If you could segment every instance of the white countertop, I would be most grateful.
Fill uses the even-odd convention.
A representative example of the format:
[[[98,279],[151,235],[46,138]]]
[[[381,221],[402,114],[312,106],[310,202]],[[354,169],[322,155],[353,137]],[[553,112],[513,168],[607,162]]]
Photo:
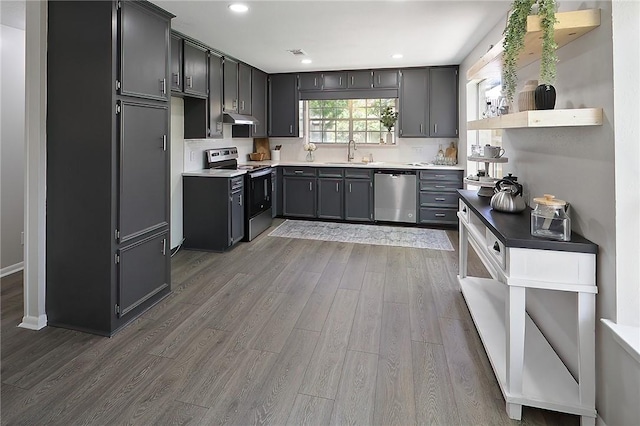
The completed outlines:
[[[384,169],[405,169],[428,170],[464,170],[464,168],[458,165],[454,166],[443,166],[424,163],[411,163],[389,162],[379,162],[365,163],[353,161],[349,163],[345,162],[324,162],[316,161],[312,162],[300,161],[290,161],[286,160],[274,161],[267,160],[263,161],[249,161],[242,164],[255,165],[282,166],[297,166],[320,167],[341,167],[345,168],[350,167],[361,168]]]
[[[246,174],[246,170],[220,169],[203,169],[201,170],[187,172],[183,172],[181,176],[209,177],[220,178],[230,178]]]
[[[262,165],[275,167],[276,166],[298,166],[317,167],[361,168],[380,169],[401,169],[424,170],[464,170],[464,168],[459,166],[443,166],[424,163],[408,163],[386,162],[375,162],[371,163],[353,162],[349,163],[345,162],[317,162],[295,161],[273,161],[267,160],[265,161],[249,161],[238,165]],[[210,169],[203,169],[195,171],[185,172],[181,175],[183,176],[230,178],[245,174],[248,170]]]

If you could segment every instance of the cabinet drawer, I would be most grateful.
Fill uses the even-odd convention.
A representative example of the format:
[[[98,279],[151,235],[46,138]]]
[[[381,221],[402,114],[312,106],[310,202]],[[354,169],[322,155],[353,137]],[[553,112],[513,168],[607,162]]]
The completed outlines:
[[[244,185],[244,176],[240,176],[232,178],[229,181],[230,187],[231,192],[235,192],[242,189]]]
[[[498,240],[494,234],[486,228],[486,234],[485,239],[487,247],[487,252],[491,258],[493,258],[498,263],[502,270],[505,270],[505,264],[506,250],[504,244]]]
[[[445,192],[454,192],[462,187],[460,182],[444,181],[419,181],[420,191]]]
[[[283,167],[283,175],[288,176],[303,176],[316,177],[316,169],[312,167]]]
[[[459,211],[461,214],[464,221],[468,223],[469,222],[470,210],[468,206],[461,200],[459,200]]]
[[[419,196],[420,207],[447,207],[456,208],[458,200],[458,195],[454,193],[425,192],[421,192]]]
[[[343,169],[341,168],[319,168],[317,174],[318,172],[318,177],[330,177],[339,178],[343,177]]]
[[[343,171],[345,171],[345,177],[350,178],[355,178],[372,179],[372,171],[370,170],[355,168],[347,168]]]
[[[457,217],[457,210],[453,209],[424,208],[423,208],[420,208],[419,213],[419,223],[428,223],[451,224],[456,224],[458,220]]]
[[[453,181],[457,182],[462,180],[461,171],[443,170],[420,170],[419,173],[419,179],[422,180],[445,181]]]

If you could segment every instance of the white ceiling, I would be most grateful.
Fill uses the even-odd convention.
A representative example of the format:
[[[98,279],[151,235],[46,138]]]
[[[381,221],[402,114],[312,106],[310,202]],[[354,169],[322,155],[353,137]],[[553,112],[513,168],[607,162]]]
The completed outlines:
[[[431,0],[401,1],[246,1],[250,11],[241,15],[231,12],[227,7],[233,1],[199,1],[153,0],[154,3],[176,15],[172,23],[173,28],[214,48],[269,73],[302,71],[460,64],[477,43],[499,22],[503,21],[511,5],[511,0],[441,1]],[[290,49],[303,49],[314,62],[309,65],[300,64],[300,59],[286,51]],[[393,53],[403,53],[403,59],[391,59]]]

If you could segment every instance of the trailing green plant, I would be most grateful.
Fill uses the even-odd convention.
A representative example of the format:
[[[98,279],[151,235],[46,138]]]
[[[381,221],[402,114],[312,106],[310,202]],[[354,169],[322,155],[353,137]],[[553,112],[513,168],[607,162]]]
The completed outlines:
[[[538,0],[538,14],[541,19],[541,26],[543,35],[542,40],[542,51],[540,67],[540,84],[552,85],[555,81],[556,77],[556,64],[558,60],[556,52],[557,48],[554,35],[554,26],[557,21],[555,17],[555,0]]]
[[[385,128],[390,132],[394,126],[398,117],[398,112],[393,112],[392,107],[388,106],[382,110],[380,121]]]
[[[540,68],[540,81],[544,84],[551,84],[555,81],[557,56],[555,52],[557,48],[554,37],[555,11],[555,0],[514,0],[511,13],[509,16],[507,25],[504,31],[503,52],[503,65],[502,82],[504,93],[509,101],[513,101],[517,84],[517,64],[519,55],[524,47],[524,41],[527,29],[527,19],[534,5],[538,5],[538,14],[541,19],[541,26],[543,35],[542,42],[542,52]]]

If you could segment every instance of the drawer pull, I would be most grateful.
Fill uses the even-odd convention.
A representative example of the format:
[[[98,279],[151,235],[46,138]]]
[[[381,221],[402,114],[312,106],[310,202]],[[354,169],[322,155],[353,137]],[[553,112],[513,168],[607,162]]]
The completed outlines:
[[[436,185],[433,187],[438,188],[447,188],[443,185]]]
[[[446,215],[442,213],[437,213],[436,212],[435,217],[445,217]]]
[[[496,241],[493,246],[493,250],[499,253],[501,252],[500,247],[497,241]]]
[[[437,174],[433,176],[436,176],[434,177],[440,178],[444,178],[445,176],[446,175]]]
[[[446,199],[444,198],[435,198],[435,201],[446,201]]]
[[[297,174],[302,174],[305,172],[300,170],[295,170],[294,173]]]

